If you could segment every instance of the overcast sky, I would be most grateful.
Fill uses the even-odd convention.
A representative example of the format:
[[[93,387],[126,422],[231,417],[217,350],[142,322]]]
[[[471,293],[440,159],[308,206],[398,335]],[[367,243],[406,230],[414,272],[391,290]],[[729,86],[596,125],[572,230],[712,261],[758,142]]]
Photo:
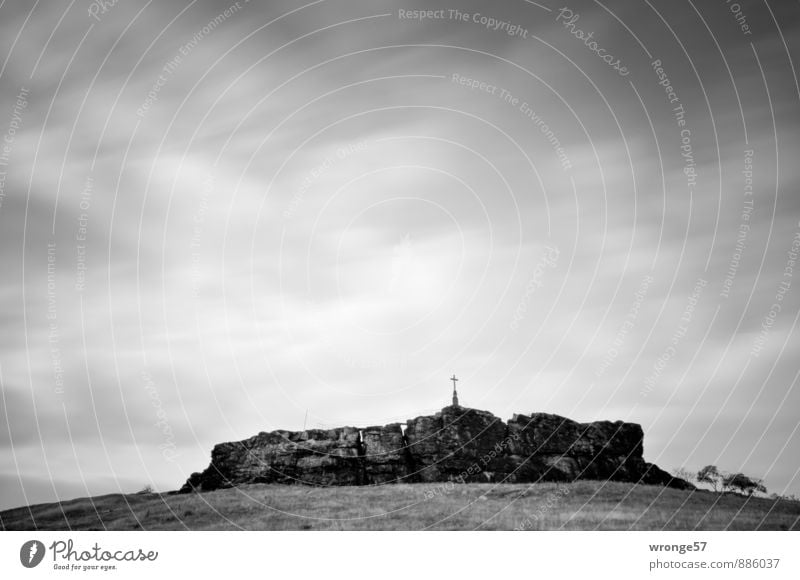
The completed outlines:
[[[622,419],[643,425],[645,458],[667,469],[710,465],[763,478],[770,492],[799,493],[800,264],[791,261],[800,244],[800,106],[797,3],[742,1],[738,15],[724,2],[465,2],[169,2],[122,1],[105,9],[82,0],[68,3],[10,1],[0,5],[0,381],[0,508],[143,487],[170,490],[207,465],[212,445],[280,428],[383,424],[433,412],[449,403],[452,373],[458,375],[461,403],[508,419],[514,412],[553,412],[581,421]],[[438,10],[422,21],[412,16],[422,7]]]

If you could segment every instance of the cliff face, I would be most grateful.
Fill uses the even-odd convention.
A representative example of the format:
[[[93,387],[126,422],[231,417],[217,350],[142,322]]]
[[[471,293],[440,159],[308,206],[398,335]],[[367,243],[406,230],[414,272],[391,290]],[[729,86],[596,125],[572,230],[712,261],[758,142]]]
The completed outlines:
[[[247,483],[309,484],[326,486],[424,482],[507,482],[572,481],[578,479],[600,479],[670,486],[685,489],[694,487],[643,460],[643,432],[638,424],[608,421],[580,423],[552,414],[515,415],[507,424],[487,411],[451,406],[432,416],[423,416],[409,420],[404,433],[400,423],[363,428],[347,427],[327,430],[283,431],[264,432],[244,441],[218,444],[213,448],[210,467],[200,473],[193,473],[180,492],[206,491]]]

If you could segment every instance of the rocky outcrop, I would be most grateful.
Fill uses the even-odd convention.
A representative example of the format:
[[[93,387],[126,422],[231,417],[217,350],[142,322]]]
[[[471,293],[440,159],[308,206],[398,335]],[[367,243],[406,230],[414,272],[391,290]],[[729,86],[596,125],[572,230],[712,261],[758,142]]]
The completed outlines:
[[[246,483],[303,483],[315,485],[359,485],[363,483],[361,444],[359,431],[351,426],[332,430],[309,430],[301,432],[277,431],[267,433],[263,432],[245,441],[217,444],[212,451],[211,464],[203,473],[193,473],[183,488],[210,490]]]
[[[646,471],[646,464],[643,459],[643,431],[638,424],[604,421],[589,423],[579,423],[553,414],[537,413],[530,416],[515,415],[509,423],[509,432],[514,436],[510,452],[519,466],[517,473],[511,474],[514,480],[526,481],[535,476],[543,480],[570,481],[577,479],[596,479],[626,481],[638,481]]]
[[[694,486],[643,460],[643,432],[638,424],[607,421],[580,423],[552,414],[515,415],[507,424],[487,411],[450,406],[433,416],[421,416],[407,421],[405,433],[399,423],[364,428],[346,427],[328,430],[284,431],[263,432],[247,440],[216,445],[212,451],[211,463],[205,471],[192,474],[180,491],[206,491],[248,483],[294,483],[325,486],[382,484],[400,482],[513,482],[572,481],[579,479],[613,480],[690,489]]]
[[[378,426],[368,427],[362,431],[362,450],[364,481],[370,483],[388,483],[407,480],[413,473],[413,464],[400,423],[395,423],[385,426]]]
[[[428,416],[418,417],[408,421],[406,431],[408,447],[415,469],[414,475],[417,481],[430,482],[457,480],[486,482],[489,477],[483,474],[492,472],[494,464],[491,460],[498,456],[498,451],[491,456],[493,448],[506,438],[507,427],[500,419],[485,411],[449,406],[433,417]],[[485,464],[478,465],[482,458],[486,458]]]

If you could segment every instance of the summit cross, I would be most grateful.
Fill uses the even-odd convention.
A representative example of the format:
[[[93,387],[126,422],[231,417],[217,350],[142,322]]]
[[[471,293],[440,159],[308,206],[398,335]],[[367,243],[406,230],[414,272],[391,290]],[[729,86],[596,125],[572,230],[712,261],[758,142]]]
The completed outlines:
[[[456,383],[459,379],[456,378],[455,374],[449,379],[454,382],[453,383],[453,391],[452,404],[454,407],[458,407],[459,405],[457,393],[456,388]]]

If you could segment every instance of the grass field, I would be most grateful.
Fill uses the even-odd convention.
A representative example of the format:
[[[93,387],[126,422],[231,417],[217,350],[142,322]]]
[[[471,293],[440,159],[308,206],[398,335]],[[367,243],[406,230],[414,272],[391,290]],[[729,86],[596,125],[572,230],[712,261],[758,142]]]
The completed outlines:
[[[0,512],[3,530],[130,530],[134,529],[157,530],[474,530],[665,530],[800,530],[800,503],[701,491],[689,492],[659,487],[610,482],[585,481],[566,484],[419,484],[329,488],[256,484],[201,494],[115,494],[19,508]]]

